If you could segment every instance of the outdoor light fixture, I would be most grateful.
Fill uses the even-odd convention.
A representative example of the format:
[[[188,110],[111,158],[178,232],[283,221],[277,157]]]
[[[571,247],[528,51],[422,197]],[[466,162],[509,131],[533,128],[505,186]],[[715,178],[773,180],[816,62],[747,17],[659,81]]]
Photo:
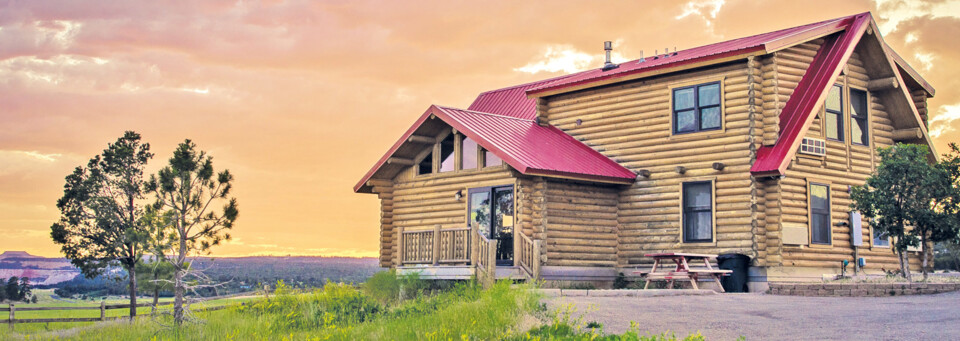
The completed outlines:
[[[455,198],[457,201],[461,200],[462,196],[462,190],[458,190],[455,194]]]

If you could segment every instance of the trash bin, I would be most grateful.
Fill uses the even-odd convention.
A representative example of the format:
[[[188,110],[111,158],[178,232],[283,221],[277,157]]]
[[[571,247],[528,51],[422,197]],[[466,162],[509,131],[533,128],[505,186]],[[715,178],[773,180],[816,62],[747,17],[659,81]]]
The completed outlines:
[[[720,269],[728,270],[732,270],[732,273],[721,278],[721,284],[726,292],[748,292],[747,282],[748,280],[748,271],[750,260],[748,256],[740,254],[726,254],[717,256],[718,265]]]

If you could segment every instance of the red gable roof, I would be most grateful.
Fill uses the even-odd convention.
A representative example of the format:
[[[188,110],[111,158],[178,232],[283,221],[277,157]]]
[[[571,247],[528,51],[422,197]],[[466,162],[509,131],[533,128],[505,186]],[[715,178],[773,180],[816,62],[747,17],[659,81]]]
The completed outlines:
[[[528,83],[485,92],[481,93],[468,108],[468,110],[497,114],[533,120],[536,116],[536,99],[526,97],[526,91],[540,86],[572,76],[577,74],[572,74],[559,77]]]
[[[531,119],[524,119],[515,117],[432,105],[416,122],[354,187],[354,191],[361,191],[366,184],[387,161],[432,114],[475,141],[484,148],[492,152],[522,174],[627,184],[632,183],[636,177],[634,173],[555,127],[543,127]]]
[[[758,151],[756,160],[750,172],[757,175],[782,175],[789,163],[790,156],[796,151],[801,140],[820,105],[826,97],[830,87],[836,80],[841,71],[872,19],[868,12],[854,16],[843,32],[827,37],[815,56],[808,69],[798,84],[793,96],[788,100],[780,114],[780,136],[775,145],[762,147]]]
[[[553,94],[581,86],[606,81],[615,81],[625,77],[658,72],[668,72],[673,68],[682,67],[703,62],[721,60],[725,58],[738,57],[748,53],[765,54],[805,41],[837,32],[848,26],[852,18],[870,14],[866,13],[786,29],[693,48],[677,52],[648,57],[641,62],[637,60],[621,63],[618,68],[606,71],[595,69],[572,75],[528,90],[527,94],[533,98]]]

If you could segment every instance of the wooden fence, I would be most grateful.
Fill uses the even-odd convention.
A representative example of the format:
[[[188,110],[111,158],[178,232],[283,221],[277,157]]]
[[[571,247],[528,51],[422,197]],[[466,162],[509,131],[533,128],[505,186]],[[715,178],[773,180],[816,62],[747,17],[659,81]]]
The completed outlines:
[[[113,317],[106,317],[106,311],[116,309],[129,309],[131,304],[107,304],[101,300],[100,306],[52,307],[16,307],[15,303],[10,303],[8,307],[0,307],[0,312],[9,312],[7,320],[0,320],[0,323],[6,323],[12,331],[15,324],[28,323],[74,322],[94,322],[130,318],[129,315]],[[100,310],[100,317],[66,318],[52,318],[18,319],[15,316],[16,312],[33,311],[60,311],[63,310]],[[237,294],[205,298],[189,299],[189,303],[196,303],[206,301],[249,295],[254,293],[243,293]],[[193,309],[193,311],[211,311],[223,309],[231,305],[223,305]],[[167,302],[159,302],[156,306],[162,306],[173,305],[173,301]],[[150,307],[155,306],[151,303],[136,304],[137,307]]]

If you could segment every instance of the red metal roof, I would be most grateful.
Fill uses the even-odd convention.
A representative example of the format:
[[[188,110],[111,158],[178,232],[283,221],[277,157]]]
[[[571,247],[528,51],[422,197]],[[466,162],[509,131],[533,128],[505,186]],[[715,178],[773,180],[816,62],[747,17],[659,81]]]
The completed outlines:
[[[633,172],[553,126],[544,127],[537,124],[534,120],[496,114],[432,105],[416,122],[354,187],[354,191],[360,191],[384,164],[432,114],[475,141],[484,148],[492,152],[522,174],[546,176],[595,181],[627,184],[633,182],[636,176]]]
[[[852,17],[843,32],[826,37],[824,42],[780,114],[780,136],[775,145],[762,147],[757,154],[757,158],[750,172],[756,175],[783,175],[792,155],[797,149],[802,137],[806,132],[816,112],[828,93],[830,86],[834,83],[866,29],[872,22],[869,12]]]
[[[549,83],[575,75],[571,74],[549,79],[484,92],[480,94],[468,108],[468,110],[511,116],[531,120],[536,117],[536,98],[527,98],[526,91]]]
[[[870,14],[865,13],[781,30],[698,47],[676,52],[647,57],[641,62],[637,60],[621,63],[618,68],[607,71],[600,69],[595,69],[572,75],[528,90],[527,94],[534,97],[547,94],[553,94],[560,90],[608,80],[614,80],[633,75],[665,71],[669,69],[751,53],[766,54],[791,45],[836,32],[849,25],[852,18]]]
[[[438,116],[455,128],[474,139],[484,148],[494,153],[523,174],[568,177],[620,183],[632,183],[636,176],[633,172],[553,126],[543,127],[531,120],[480,112],[444,107],[436,107],[442,114]]]

